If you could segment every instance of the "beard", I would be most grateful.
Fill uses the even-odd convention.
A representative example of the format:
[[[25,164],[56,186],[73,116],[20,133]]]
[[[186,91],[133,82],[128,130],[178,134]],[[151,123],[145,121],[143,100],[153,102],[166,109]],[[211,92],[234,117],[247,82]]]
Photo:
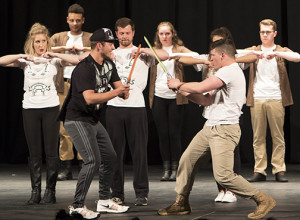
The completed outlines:
[[[107,59],[112,60],[112,56],[111,58],[112,54],[110,53],[103,53],[102,51],[101,56],[104,58],[102,59]]]
[[[127,41],[119,40],[120,45],[122,45],[124,47],[130,46],[129,45],[133,42],[128,39],[125,40]]]

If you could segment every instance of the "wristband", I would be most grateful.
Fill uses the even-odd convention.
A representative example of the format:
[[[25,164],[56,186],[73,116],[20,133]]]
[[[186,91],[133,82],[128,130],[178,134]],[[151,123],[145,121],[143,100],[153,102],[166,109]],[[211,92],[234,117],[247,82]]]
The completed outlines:
[[[180,87],[185,83],[181,83],[177,88],[177,90],[180,90]]]

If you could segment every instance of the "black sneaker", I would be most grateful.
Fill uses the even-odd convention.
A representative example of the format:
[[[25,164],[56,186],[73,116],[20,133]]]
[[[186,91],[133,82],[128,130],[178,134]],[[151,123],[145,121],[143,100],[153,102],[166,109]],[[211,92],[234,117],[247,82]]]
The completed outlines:
[[[135,206],[147,206],[148,205],[148,201],[147,197],[143,197],[141,198],[136,198]]]

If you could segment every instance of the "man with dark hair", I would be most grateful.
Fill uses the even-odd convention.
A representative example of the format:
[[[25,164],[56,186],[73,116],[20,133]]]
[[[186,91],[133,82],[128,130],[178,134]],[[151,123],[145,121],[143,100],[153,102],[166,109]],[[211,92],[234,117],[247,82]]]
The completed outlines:
[[[85,32],[81,30],[85,20],[84,15],[84,9],[78,4],[74,4],[69,7],[68,11],[67,22],[69,26],[70,31],[66,31],[54,34],[51,38],[52,44],[52,50],[55,52],[71,54],[79,55],[86,51],[90,51],[90,43],[89,39],[92,33]],[[74,159],[73,144],[70,137],[65,130],[61,122],[60,129],[60,139],[59,154],[61,162],[61,168],[58,175],[58,180],[68,180],[72,179],[72,172],[71,168],[72,160]],[[73,66],[67,66],[57,74],[56,85],[60,101],[60,108],[65,100],[67,94],[70,87],[70,81],[72,72],[75,67]],[[82,163],[82,158],[78,152],[77,159]]]
[[[103,28],[95,31],[90,39],[92,47],[91,53],[76,66],[72,74],[71,82],[71,86],[60,113],[60,120],[64,122],[65,129],[71,137],[76,149],[83,158],[83,164],[79,174],[73,203],[70,207],[70,214],[74,212],[80,213],[84,218],[89,219],[96,218],[98,214],[89,210],[83,205],[89,188],[95,173],[99,172],[99,199],[97,203],[97,212],[119,213],[127,211],[129,207],[118,205],[111,200],[111,193],[110,191],[116,159],[116,154],[114,150],[108,134],[103,126],[100,122],[100,113],[102,105],[109,100],[117,96],[126,99],[129,97],[129,85],[123,85],[119,77],[114,63],[110,60],[114,49],[114,38],[110,29]],[[115,89],[110,91],[108,84],[109,84]]]
[[[134,181],[133,179],[133,184],[136,196],[136,200],[135,205],[147,205],[147,201],[149,189],[147,155],[148,131],[148,121],[143,92],[147,84],[147,80],[149,67],[156,64],[154,56],[149,48],[141,48],[141,54],[136,54],[138,56],[131,79],[128,82],[128,77],[132,67],[135,53],[137,52],[137,48],[133,44],[133,38],[135,33],[133,20],[127,18],[121,18],[116,21],[116,29],[115,31],[119,41],[119,47],[113,51],[114,55],[114,60],[120,77],[123,84],[130,84],[131,87],[129,99],[124,99],[117,97],[107,102],[106,119],[106,126],[115,150],[117,154],[116,169],[112,186],[112,195],[114,200],[119,204],[124,204],[124,156],[127,142],[132,156]],[[158,56],[163,60],[168,59],[168,53],[162,50],[157,50]]]
[[[251,219],[258,219],[264,216],[276,205],[276,201],[271,197],[260,191],[242,177],[233,172],[233,164],[234,150],[239,141],[241,132],[239,125],[239,119],[242,107],[245,102],[246,84],[244,74],[236,62],[235,57],[234,48],[232,44],[226,40],[220,40],[212,43],[210,53],[211,64],[213,68],[217,70],[216,74],[201,82],[182,83],[177,79],[169,79],[168,84],[169,88],[176,89],[192,101],[203,106],[209,106],[205,115],[207,120],[203,128],[193,139],[181,157],[177,174],[175,191],[177,192],[176,202],[164,209],[157,210],[159,215],[183,215],[188,214],[192,211],[189,202],[189,195],[192,188],[196,173],[197,168],[211,157],[212,159],[213,171],[216,181],[227,189],[246,199],[253,199],[257,204],[256,210],[247,217]]]

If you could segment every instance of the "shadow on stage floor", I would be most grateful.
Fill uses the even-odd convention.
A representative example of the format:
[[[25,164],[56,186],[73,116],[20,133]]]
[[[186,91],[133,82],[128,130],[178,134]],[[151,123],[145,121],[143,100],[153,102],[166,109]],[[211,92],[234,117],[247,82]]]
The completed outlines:
[[[160,182],[161,170],[161,166],[149,166],[149,173],[150,188],[149,199],[149,205],[141,207],[134,206],[135,197],[132,184],[132,169],[131,165],[126,165],[125,188],[125,203],[131,207],[127,213],[121,214],[102,214],[100,219],[123,219],[129,220],[134,218],[142,220],[159,219],[165,220],[174,219],[185,219],[234,220],[247,219],[247,215],[255,209],[256,204],[251,200],[250,201],[239,198],[236,203],[215,203],[213,201],[217,194],[217,188],[213,178],[210,164],[198,172],[190,198],[190,203],[192,207],[192,214],[184,216],[157,216],[157,210],[169,205],[174,201],[176,194],[174,191],[175,182]],[[59,209],[66,209],[71,204],[74,194],[76,184],[76,180],[58,182],[56,191],[57,203],[52,205],[39,205],[29,206],[24,203],[30,198],[30,182],[28,169],[26,164],[0,164],[0,220],[51,220],[55,219],[55,215]],[[277,205],[265,218],[273,219],[300,220],[300,165],[287,165],[289,183],[281,183],[275,182],[274,177],[270,171],[266,182],[254,183],[256,187],[273,196],[277,201]],[[98,181],[96,176],[93,181],[86,200],[86,204],[89,209],[95,210],[96,206],[95,202],[98,197]],[[247,178],[252,174],[252,167],[246,165],[242,167],[242,175]],[[44,170],[42,187],[44,190],[45,184],[45,172]],[[77,167],[74,167],[75,170],[74,175],[76,179],[78,172]]]

